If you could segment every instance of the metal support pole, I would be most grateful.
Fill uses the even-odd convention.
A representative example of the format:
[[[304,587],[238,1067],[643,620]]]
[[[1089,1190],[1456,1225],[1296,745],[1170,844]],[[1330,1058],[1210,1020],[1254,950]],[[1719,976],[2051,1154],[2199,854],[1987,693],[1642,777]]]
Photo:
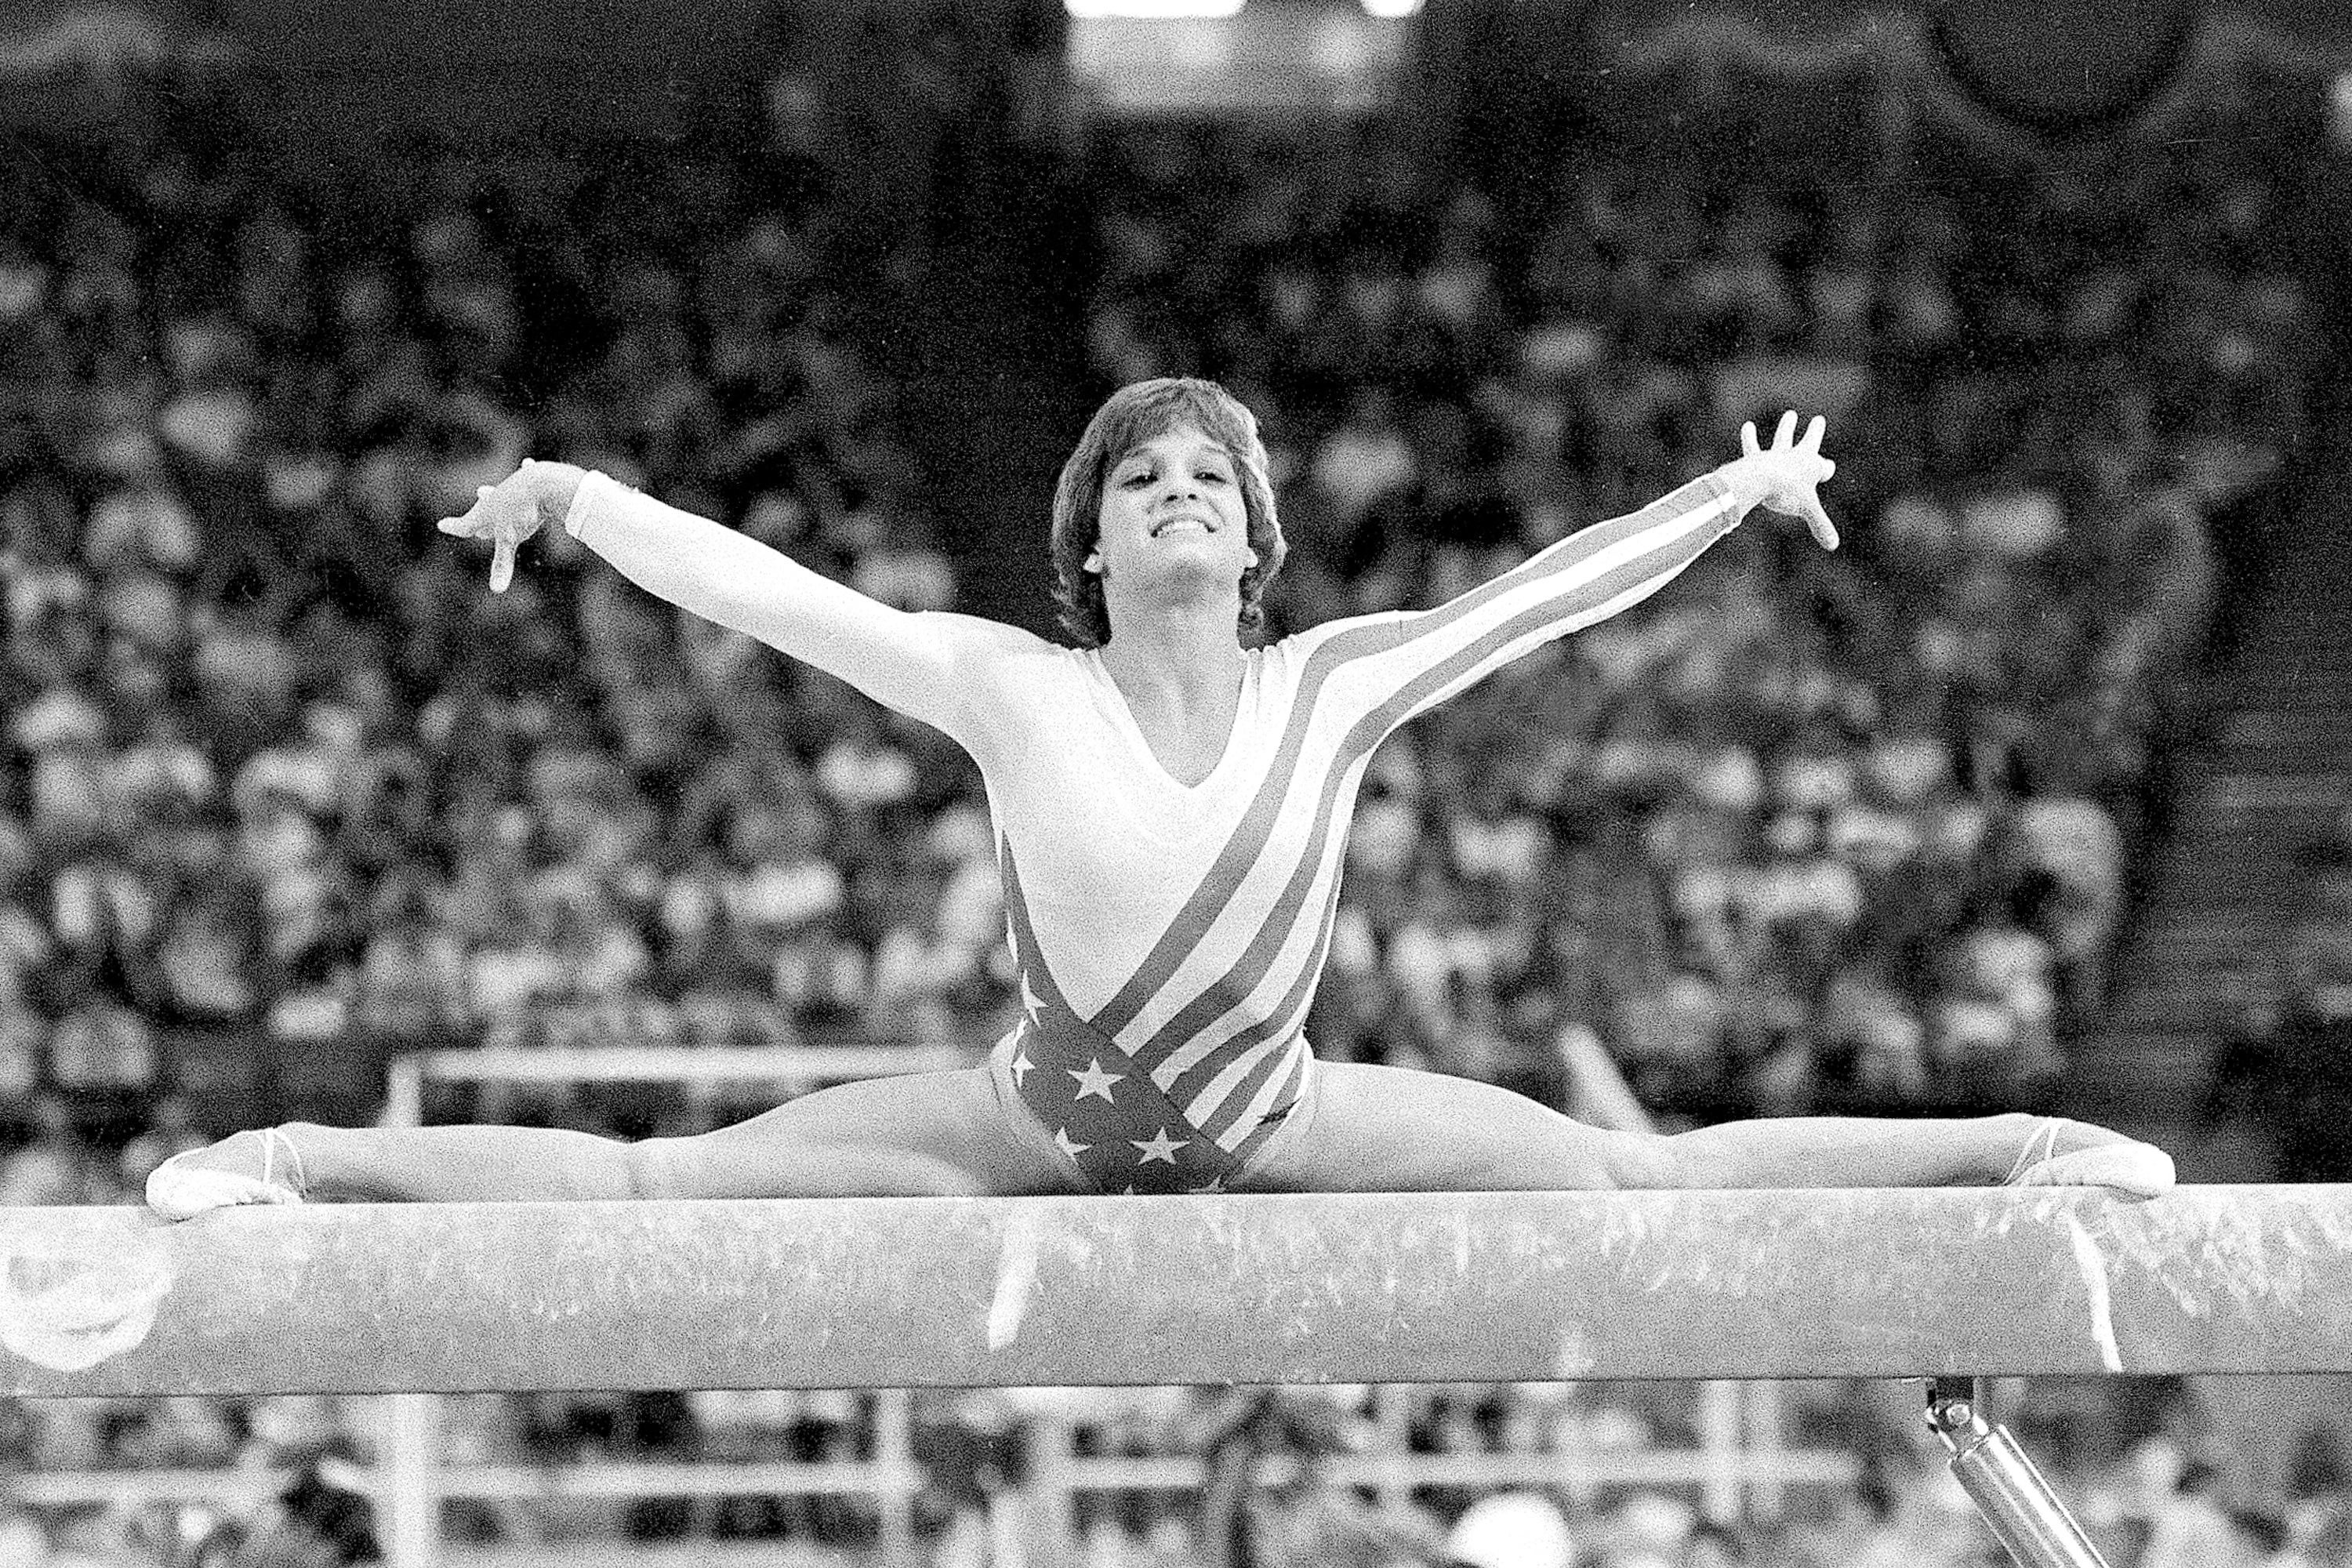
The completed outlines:
[[[2106,1564],[2031,1460],[2006,1429],[1984,1419],[1982,1380],[1940,1376],[1928,1380],[1927,1420],[1951,1452],[1950,1469],[2003,1547],[2021,1568],[2106,1568]]]
[[[1699,1392],[1699,1426],[1706,1472],[1701,1487],[1701,1513],[1709,1522],[1727,1526],[1736,1524],[1741,1516],[1745,1465],[1741,1424],[1741,1384],[1717,1379],[1702,1384]]]
[[[393,1394],[382,1399],[383,1435],[378,1464],[383,1479],[382,1547],[390,1568],[439,1568],[442,1490],[439,1397],[432,1394]]]
[[[1775,1380],[1741,1384],[1744,1398],[1744,1439],[1749,1462],[1745,1507],[1746,1516],[1775,1523],[1784,1516],[1786,1505],[1785,1457],[1786,1449],[1785,1384]],[[1759,1468],[1755,1462],[1759,1457],[1764,1461]]]
[[[875,1440],[872,1458],[879,1472],[877,1489],[879,1552],[884,1564],[898,1565],[917,1561],[914,1503],[923,1479],[914,1458],[912,1394],[906,1389],[877,1390],[874,1405]]]
[[[1048,1403],[1029,1409],[1024,1426],[1024,1483],[1019,1491],[1025,1499],[1027,1530],[1024,1541],[1025,1554],[1015,1568],[1067,1568],[1075,1560],[1076,1489],[1073,1470],[1075,1439],[1074,1424],[1059,1404]]]
[[[385,1104],[378,1125],[389,1128],[411,1128],[422,1125],[425,1075],[424,1066],[415,1056],[404,1056],[394,1059],[388,1065]]]

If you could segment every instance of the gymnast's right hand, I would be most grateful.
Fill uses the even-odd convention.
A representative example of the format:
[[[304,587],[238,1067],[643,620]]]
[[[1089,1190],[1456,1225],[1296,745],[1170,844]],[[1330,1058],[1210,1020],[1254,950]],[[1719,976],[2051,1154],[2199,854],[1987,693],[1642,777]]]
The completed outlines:
[[[518,547],[546,525],[559,523],[569,508],[585,472],[571,464],[527,460],[498,485],[479,487],[474,505],[461,517],[440,520],[438,531],[454,537],[489,540],[494,544],[489,584],[493,593],[503,593],[511,583]]]

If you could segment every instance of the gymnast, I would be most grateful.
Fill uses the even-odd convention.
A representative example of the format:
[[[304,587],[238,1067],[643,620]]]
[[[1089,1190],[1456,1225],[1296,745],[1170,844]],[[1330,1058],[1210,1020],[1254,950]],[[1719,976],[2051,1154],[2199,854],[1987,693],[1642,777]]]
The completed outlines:
[[[1392,731],[1502,666],[1655,594],[1755,508],[1801,518],[1825,549],[1838,539],[1816,490],[1835,470],[1820,450],[1825,421],[1784,416],[1769,447],[1744,426],[1741,456],[1630,515],[1589,526],[1438,608],[1347,617],[1258,647],[1250,637],[1286,549],[1255,416],[1213,382],[1160,378],[1117,391],[1092,418],[1057,480],[1049,531],[1055,600],[1073,648],[979,617],[887,607],[730,529],[564,463],[528,461],[441,531],[493,543],[492,591],[509,584],[520,543],[557,525],[649,593],[844,679],[883,705],[943,731],[974,758],[986,784],[1022,1014],[981,1066],[826,1087],[740,1123],[696,1135],[624,1141],[568,1130],[481,1126],[373,1129],[297,1123],[243,1132],[169,1161],[148,1182],[148,1203],[174,1219],[230,1204],[339,1199],[447,1202],[883,1195],[2080,1184],[2150,1196],[2174,1182],[2166,1152],[2093,1124],[2017,1113],[1957,1120],[1773,1117],[1663,1135],[1594,1129],[1505,1088],[1434,1072],[1317,1060],[1302,1031],[1332,931],[1349,820],[1368,758]]]

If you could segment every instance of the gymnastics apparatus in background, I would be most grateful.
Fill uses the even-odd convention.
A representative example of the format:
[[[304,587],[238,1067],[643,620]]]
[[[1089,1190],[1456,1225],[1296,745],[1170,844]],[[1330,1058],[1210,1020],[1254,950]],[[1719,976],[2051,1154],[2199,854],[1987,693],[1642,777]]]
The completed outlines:
[[[2352,1373],[2352,1185],[2189,1186],[2145,1203],[2067,1188],[924,1199],[234,1207],[171,1226],[134,1208],[0,1209],[0,1393],[33,1396],[951,1387],[1926,1376],[1929,1418],[1989,1526],[2025,1568],[2098,1564],[2098,1556],[2006,1432],[1986,1419],[1972,1379],[2032,1375]]]

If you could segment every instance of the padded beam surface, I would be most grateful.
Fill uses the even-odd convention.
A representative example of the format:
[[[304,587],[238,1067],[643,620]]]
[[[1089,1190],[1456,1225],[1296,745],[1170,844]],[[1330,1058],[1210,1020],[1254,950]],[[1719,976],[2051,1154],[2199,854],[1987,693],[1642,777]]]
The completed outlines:
[[[2352,1371],[2352,1186],[2191,1187],[2145,1204],[2074,1189],[961,1199],[247,1208],[169,1226],[133,1208],[0,1209],[0,1387],[18,1394],[1012,1385]]]

